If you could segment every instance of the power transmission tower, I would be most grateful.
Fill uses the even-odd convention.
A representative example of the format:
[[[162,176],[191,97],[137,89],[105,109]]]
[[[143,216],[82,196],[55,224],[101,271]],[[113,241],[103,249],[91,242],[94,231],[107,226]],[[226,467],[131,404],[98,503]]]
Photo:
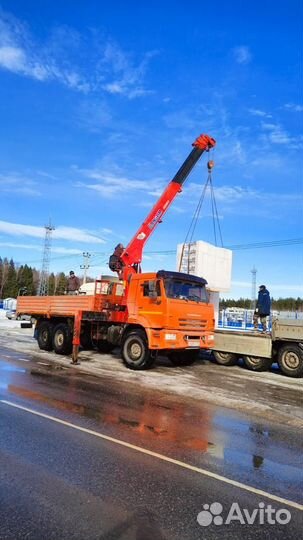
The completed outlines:
[[[257,270],[254,265],[251,271],[252,275],[252,279],[251,294],[251,309],[254,310],[255,310],[256,302],[256,278]]]
[[[51,246],[51,238],[52,232],[56,228],[51,224],[51,220],[49,220],[49,224],[45,226],[45,232],[44,247],[43,252],[42,265],[38,289],[38,293],[36,293],[40,296],[46,296],[48,293],[49,266],[50,262]]]
[[[90,267],[89,260],[91,256],[92,255],[88,252],[83,252],[83,263],[84,264],[80,265],[80,269],[82,269],[84,270],[83,275],[83,284],[87,283],[86,282],[87,275],[87,271],[89,268]]]

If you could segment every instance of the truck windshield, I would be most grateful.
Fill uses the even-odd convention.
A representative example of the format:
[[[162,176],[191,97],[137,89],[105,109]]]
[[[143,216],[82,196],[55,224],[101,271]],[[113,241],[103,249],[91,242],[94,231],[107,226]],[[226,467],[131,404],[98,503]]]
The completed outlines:
[[[192,301],[208,303],[208,295],[204,284],[201,284],[184,280],[172,279],[165,279],[164,282],[165,287],[166,295],[169,298],[179,299],[187,301]]]

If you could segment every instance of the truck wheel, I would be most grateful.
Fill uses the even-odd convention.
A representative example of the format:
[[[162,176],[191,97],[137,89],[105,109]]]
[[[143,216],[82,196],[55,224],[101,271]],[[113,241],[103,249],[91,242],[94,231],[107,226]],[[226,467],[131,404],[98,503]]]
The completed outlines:
[[[46,321],[44,321],[38,326],[37,331],[37,339],[38,345],[41,350],[51,351],[53,348],[52,342],[52,338],[53,328],[51,323]]]
[[[128,368],[135,370],[142,370],[150,368],[154,362],[154,358],[151,353],[148,347],[148,343],[144,332],[139,330],[128,333],[123,341],[122,346],[122,357],[124,362]]]
[[[216,351],[212,351],[213,354],[217,363],[221,365],[228,366],[232,366],[236,364],[238,360],[238,358],[236,354],[227,352]]]
[[[278,353],[278,363],[281,370],[284,374],[293,377],[303,377],[303,351],[298,345],[289,343],[281,347]]]
[[[168,356],[172,363],[176,366],[188,366],[194,363],[199,357],[200,350],[183,350],[181,351],[172,351]]]
[[[115,345],[114,345],[105,340],[101,340],[97,341],[96,345],[98,349],[101,353],[109,353],[117,346]]]
[[[56,354],[67,355],[71,354],[72,350],[72,336],[68,325],[64,323],[60,323],[55,327],[53,335],[53,347]]]
[[[257,372],[268,371],[271,366],[272,362],[271,358],[258,357],[252,356],[243,356],[243,359],[246,367],[251,370]]]

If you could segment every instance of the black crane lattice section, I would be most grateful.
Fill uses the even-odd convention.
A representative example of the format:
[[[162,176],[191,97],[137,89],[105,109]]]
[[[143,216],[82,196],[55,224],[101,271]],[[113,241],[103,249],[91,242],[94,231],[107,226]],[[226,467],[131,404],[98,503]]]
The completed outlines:
[[[51,248],[52,232],[56,229],[49,221],[49,225],[45,225],[45,237],[44,242],[42,263],[39,283],[37,295],[42,296],[46,296],[48,293],[49,269],[50,262]]]

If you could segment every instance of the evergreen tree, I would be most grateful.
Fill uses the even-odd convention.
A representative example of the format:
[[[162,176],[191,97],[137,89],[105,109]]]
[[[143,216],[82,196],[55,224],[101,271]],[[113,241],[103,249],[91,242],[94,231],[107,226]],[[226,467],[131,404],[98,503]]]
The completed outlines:
[[[32,269],[33,275],[33,284],[34,290],[33,294],[37,294],[39,284],[40,276],[40,272],[34,268]]]
[[[281,311],[303,311],[303,299],[299,297],[295,299],[296,298],[290,297],[276,299],[272,298],[271,307],[272,310]],[[240,307],[246,309],[251,309],[251,300],[247,298],[241,298],[237,300],[233,299],[220,299],[220,309],[226,309],[230,307]]]
[[[33,278],[33,269],[26,264],[23,267],[23,265],[19,268],[18,275],[18,287],[21,295],[22,294],[33,295],[35,291],[34,283]],[[24,292],[21,292],[23,288]]]
[[[11,259],[8,266],[7,274],[7,278],[3,288],[3,294],[4,298],[13,297],[11,298],[16,298],[18,293],[18,289],[17,274],[15,267],[15,265],[13,259]]]
[[[2,294],[1,296],[2,289],[2,285],[3,269],[3,261],[1,257],[0,258],[0,299],[2,299]]]
[[[67,279],[64,273],[62,272],[56,275],[56,284],[55,295],[63,295],[66,289],[66,283]]]
[[[8,274],[9,264],[8,259],[5,257],[2,262],[1,269],[1,273],[0,292],[0,298],[6,298],[5,291],[4,289],[8,278]]]
[[[24,267],[25,266],[21,265],[18,271],[17,277],[18,289],[18,295],[23,295],[24,293],[25,288],[24,277]]]
[[[48,295],[52,296],[53,295],[55,294],[56,282],[54,273],[52,273],[49,275],[48,286]]]

